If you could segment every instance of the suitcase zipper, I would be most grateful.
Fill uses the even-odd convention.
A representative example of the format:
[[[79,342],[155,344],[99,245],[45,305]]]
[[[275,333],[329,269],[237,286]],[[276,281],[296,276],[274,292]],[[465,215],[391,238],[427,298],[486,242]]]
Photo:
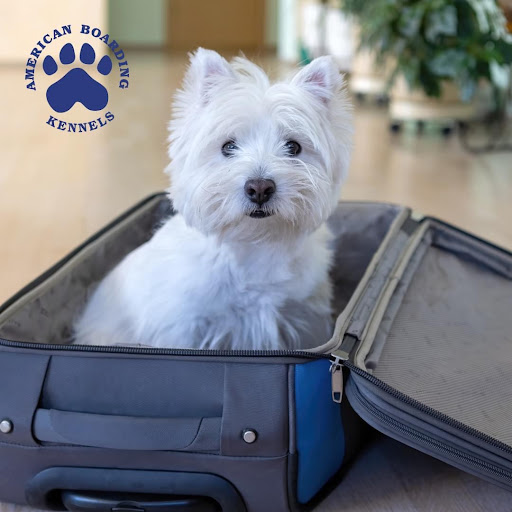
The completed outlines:
[[[462,424],[435,410],[430,408],[392,388],[373,376],[361,370],[347,360],[351,349],[356,340],[352,339],[344,340],[340,348],[331,354],[324,354],[302,351],[271,350],[257,351],[200,350],[182,349],[170,349],[142,347],[97,346],[81,345],[63,345],[22,342],[0,339],[0,346],[38,350],[63,351],[94,352],[147,355],[205,356],[220,357],[288,357],[306,359],[331,359],[330,371],[332,382],[332,399],[337,403],[341,403],[343,392],[343,378],[342,367],[344,366],[397,399],[441,421],[454,428],[484,441],[492,446],[508,453],[512,453],[512,448],[484,434]],[[448,452],[460,455],[461,459],[465,459],[512,480],[512,473],[467,455],[453,448],[448,448],[432,439],[432,446],[436,445]],[[390,419],[381,412],[374,408],[374,416],[379,416],[382,421],[392,425],[395,430],[401,430],[429,442],[430,438],[400,424]],[[370,407],[358,397],[358,401],[371,414]]]
[[[36,350],[94,352],[140,355],[156,355],[217,357],[292,357],[304,359],[329,359],[331,355],[304,351],[282,350],[226,350],[172,349],[149,347],[103,346],[89,345],[77,345],[71,344],[67,345],[15,341],[0,339],[0,346]]]
[[[344,339],[340,347],[331,354],[325,354],[302,351],[270,350],[257,351],[249,350],[239,350],[235,351],[219,350],[163,349],[165,348],[75,345],[62,345],[12,341],[0,339],[0,346],[37,350],[91,352],[143,355],[196,356],[209,357],[286,357],[317,360],[322,359],[328,359],[332,362],[330,368],[332,387],[332,399],[337,403],[341,403],[343,392],[343,376],[342,367],[344,366],[395,398],[437,419],[455,429],[475,437],[507,453],[512,454],[512,448],[482,433],[464,425],[392,388],[370,374],[365,372],[348,361],[349,355],[357,339],[349,336]]]
[[[332,353],[328,356],[331,362],[330,368],[329,370],[331,374],[332,400],[336,403],[341,403],[343,392],[343,375],[342,368],[346,361],[348,361],[350,354],[358,341],[357,337],[349,334],[346,334],[340,346]]]
[[[432,436],[427,435],[396,420],[376,407],[362,396],[356,385],[354,386],[355,392],[353,396],[361,407],[378,422],[387,426],[392,430],[400,434],[403,438],[415,441],[422,446],[432,449],[433,451],[444,455],[448,458],[457,460],[464,466],[479,470],[483,470],[486,474],[491,474],[501,479],[505,479],[512,483],[512,472],[492,463],[484,461],[480,458],[471,455],[440,441]]]
[[[326,354],[302,351],[270,350],[257,351],[249,350],[239,350],[235,351],[219,350],[163,349],[165,348],[75,345],[62,345],[12,341],[0,339],[0,346],[36,350],[90,352],[142,355],[188,356],[217,357],[285,357],[316,360],[321,359],[328,359],[332,362],[330,368],[332,387],[332,399],[337,403],[341,403],[343,392],[343,376],[342,367],[344,366],[397,399],[443,422],[451,427],[484,441],[492,446],[512,455],[512,448],[482,433],[464,425],[392,388],[376,378],[360,369],[348,361],[349,354],[357,339],[348,336],[337,350],[330,354]]]
[[[373,385],[382,390],[389,395],[401,402],[441,422],[458,431],[470,436],[478,439],[490,445],[495,448],[508,454],[512,454],[512,447],[509,446],[495,439],[488,435],[461,423],[438,411],[414,399],[395,389],[359,368],[349,361],[345,359],[343,366],[347,367],[350,371],[363,378]]]
[[[341,396],[343,389],[342,367],[344,366],[350,371],[363,378],[386,393],[399,401],[420,411],[430,416],[454,429],[476,438],[508,454],[512,454],[512,447],[509,446],[479,431],[467,426],[432,408],[423,404],[388,385],[374,376],[361,369],[351,362],[350,355],[358,342],[358,338],[350,334],[346,334],[342,342],[338,348],[329,355],[331,362],[330,370],[332,383],[332,394],[333,400],[337,403],[341,402]]]
[[[332,400],[336,403],[342,403],[343,387],[343,380],[342,363],[343,359],[338,356],[331,354],[330,358],[331,364],[329,370],[331,374]]]
[[[478,439],[508,454],[512,454],[512,448],[498,441],[491,437],[461,423],[413,399],[389,386],[372,375],[362,370],[349,361],[349,355],[354,345],[355,341],[351,339],[343,342],[339,349],[330,355],[331,365],[330,370],[332,382],[332,397],[334,402],[340,403],[343,390],[342,366],[348,369],[399,401],[418,410],[458,431]],[[444,455],[449,459],[460,461],[463,466],[475,469],[505,480],[512,483],[512,472],[501,467],[466,453],[438,440],[403,423],[386,414],[365,398],[354,383],[353,387],[355,391],[353,395],[359,405],[379,423],[385,425],[405,439],[413,440],[421,446],[429,448],[433,451]]]

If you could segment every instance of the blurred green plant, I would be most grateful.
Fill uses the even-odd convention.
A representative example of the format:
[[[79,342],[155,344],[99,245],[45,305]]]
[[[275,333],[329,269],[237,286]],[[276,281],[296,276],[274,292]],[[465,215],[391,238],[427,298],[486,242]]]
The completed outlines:
[[[377,63],[390,65],[389,85],[393,84],[397,76],[403,76],[411,89],[422,89],[427,96],[439,97],[442,92],[442,83],[447,80],[452,81],[458,86],[462,101],[469,101],[474,96],[479,80],[486,79],[492,84],[499,109],[504,97],[503,91],[508,86],[509,68],[512,62],[512,36],[506,31],[506,22],[502,11],[495,0],[340,0],[342,10],[354,17],[360,28],[360,47],[368,49],[375,54]]]

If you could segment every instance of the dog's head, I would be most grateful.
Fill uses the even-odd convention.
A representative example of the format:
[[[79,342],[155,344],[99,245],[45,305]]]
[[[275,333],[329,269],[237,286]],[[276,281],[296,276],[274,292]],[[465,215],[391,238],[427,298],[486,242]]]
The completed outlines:
[[[349,161],[352,128],[350,107],[345,96],[343,80],[332,57],[319,57],[286,81],[272,84],[262,69],[244,58],[235,58],[230,64],[214,51],[198,49],[192,56],[182,89],[176,95],[170,129],[170,164],[168,168],[171,178],[170,192],[176,209],[183,215],[188,224],[207,234],[217,234],[235,240],[258,240],[273,239],[313,231],[329,216],[337,202],[341,185],[346,175]]]

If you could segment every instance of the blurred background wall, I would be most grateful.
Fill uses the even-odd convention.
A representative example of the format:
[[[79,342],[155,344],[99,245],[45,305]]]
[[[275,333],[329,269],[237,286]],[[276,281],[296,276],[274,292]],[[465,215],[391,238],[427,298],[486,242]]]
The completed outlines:
[[[43,3],[19,3],[2,0],[2,15],[0,19],[0,63],[24,62],[28,49],[27,44],[39,34],[43,34],[51,27],[67,24],[91,23],[108,29],[125,47],[168,50],[175,51],[190,50],[201,45],[222,51],[237,52],[278,52],[280,58],[293,61],[301,57],[298,42],[301,37],[313,48],[319,48],[321,37],[326,36],[328,40],[327,49],[345,54],[353,48],[350,35],[345,26],[346,20],[337,5],[331,5],[328,16],[329,34],[319,34],[317,26],[321,11],[321,3],[313,0],[217,0],[213,2],[202,0],[98,0],[80,1],[53,0]]]
[[[0,63],[24,63],[33,46],[37,43],[38,38],[42,36],[54,27],[59,27],[70,23],[78,25],[89,20],[103,27],[107,26],[108,14],[108,5],[107,0],[94,0],[73,2],[62,0],[56,0],[45,2],[16,2],[8,0],[1,0],[0,5]]]
[[[43,3],[26,3],[1,0],[2,14],[0,18],[0,63],[21,63],[25,61],[32,41],[36,43],[38,35],[46,33],[50,28],[68,24],[89,23],[107,29],[125,47],[176,51],[191,50],[199,45],[231,52],[275,51],[278,43],[278,12],[292,11],[296,8],[294,0],[217,0],[213,2],[202,0],[98,0],[80,1],[53,0]]]
[[[115,35],[116,39],[125,46],[149,48],[160,48],[165,47],[167,40],[168,21],[167,16],[167,0],[152,0],[148,1],[130,0],[105,0],[108,6],[107,11],[109,32]]]

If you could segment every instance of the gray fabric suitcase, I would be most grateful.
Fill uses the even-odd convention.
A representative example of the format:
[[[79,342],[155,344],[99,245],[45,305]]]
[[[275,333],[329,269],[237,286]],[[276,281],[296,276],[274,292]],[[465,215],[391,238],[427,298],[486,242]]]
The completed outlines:
[[[335,235],[336,257],[332,278],[335,285],[335,308],[339,313],[333,338],[308,351],[237,352],[157,349],[133,346],[82,347],[71,344],[71,324],[98,281],[129,252],[146,241],[173,209],[164,194],[157,194],[138,204],[46,272],[0,308],[0,500],[56,510],[110,510],[132,512],[143,510],[232,511],[298,511],[311,509],[340,477],[361,440],[361,419],[386,434],[460,468],[510,489],[512,485],[512,254],[431,218],[413,218],[408,208],[376,203],[341,203],[329,222]]]

